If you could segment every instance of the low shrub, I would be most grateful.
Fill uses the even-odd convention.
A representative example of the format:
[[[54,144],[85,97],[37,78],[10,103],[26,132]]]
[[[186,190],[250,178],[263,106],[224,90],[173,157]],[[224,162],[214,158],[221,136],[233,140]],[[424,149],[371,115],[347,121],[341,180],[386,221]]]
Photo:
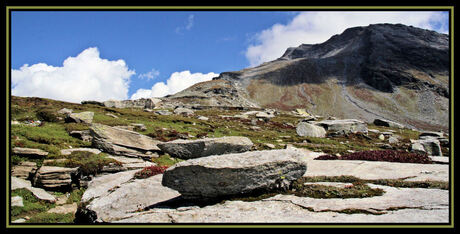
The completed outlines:
[[[431,164],[432,161],[427,154],[410,153],[405,151],[385,150],[372,150],[370,151],[364,151],[347,154],[339,157],[331,155],[322,155],[314,159],[317,160],[355,160],[376,161],[398,162],[401,163],[410,163]]]
[[[159,166],[153,165],[155,166],[149,166],[144,168],[140,171],[135,174],[134,178],[139,179],[144,179],[155,175],[164,173],[164,171],[169,167],[167,166]]]

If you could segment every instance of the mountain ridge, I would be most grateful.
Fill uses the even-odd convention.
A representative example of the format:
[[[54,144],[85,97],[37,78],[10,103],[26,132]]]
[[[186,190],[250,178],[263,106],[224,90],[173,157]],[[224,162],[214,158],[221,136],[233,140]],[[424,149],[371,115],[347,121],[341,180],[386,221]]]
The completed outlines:
[[[324,42],[317,44],[302,44],[297,47],[288,48],[280,58],[267,62],[255,67],[246,68],[239,71],[223,72],[211,82],[223,81],[233,90],[229,96],[226,92],[214,95],[205,94],[203,90],[210,82],[203,82],[171,96],[169,98],[200,96],[200,100],[191,98],[187,100],[181,99],[185,103],[203,104],[210,100],[217,105],[249,105],[286,110],[304,108],[315,114],[336,116],[342,118],[358,118],[371,121],[375,118],[386,118],[404,123],[415,128],[448,129],[448,111],[450,65],[449,36],[429,30],[398,24],[374,24],[363,27],[355,27],[347,29],[342,33],[333,36]]]

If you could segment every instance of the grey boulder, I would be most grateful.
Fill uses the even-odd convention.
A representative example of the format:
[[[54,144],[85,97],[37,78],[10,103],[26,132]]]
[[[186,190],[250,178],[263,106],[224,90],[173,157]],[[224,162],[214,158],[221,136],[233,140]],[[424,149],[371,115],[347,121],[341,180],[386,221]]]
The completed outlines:
[[[188,159],[208,156],[213,155],[218,155],[230,153],[235,153],[248,151],[252,148],[253,144],[249,138],[245,137],[231,136],[219,138],[207,138],[195,140],[176,140],[168,142],[163,143],[159,143],[158,146],[161,150],[171,155],[171,156],[183,159]]]
[[[178,163],[166,170],[163,176],[162,185],[178,191],[184,199],[197,200],[211,200],[220,197],[248,194],[254,191],[258,191],[269,190],[277,188],[287,188],[291,182],[299,178],[306,173],[307,166],[304,160],[304,155],[298,151],[290,149],[285,149],[281,150],[254,151],[242,153],[229,154],[222,156],[217,155],[184,161]]]
[[[297,125],[296,130],[296,132],[299,136],[316,137],[324,138],[326,135],[326,131],[323,127],[305,122],[301,122]]]
[[[314,124],[321,126],[329,132],[336,135],[341,135],[351,133],[355,133],[359,132],[368,134],[367,133],[368,131],[367,124],[362,121],[354,119],[341,119],[337,120],[325,120],[318,122],[314,122]]]
[[[425,139],[421,140],[417,140],[413,141],[411,148],[411,152],[426,153],[430,156],[442,156],[441,148],[440,143],[438,140],[434,139]]]

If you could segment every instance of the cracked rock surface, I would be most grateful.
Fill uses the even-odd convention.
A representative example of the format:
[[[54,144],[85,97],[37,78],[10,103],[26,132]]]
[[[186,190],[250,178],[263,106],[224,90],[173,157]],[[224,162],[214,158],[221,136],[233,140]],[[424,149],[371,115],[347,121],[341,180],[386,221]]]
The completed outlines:
[[[190,202],[184,199],[179,192],[161,185],[163,174],[144,179],[133,179],[134,173],[139,170],[133,170],[97,177],[91,182],[83,197],[82,201],[86,204],[83,209],[94,215],[93,222],[128,223],[449,223],[449,190],[426,188],[401,188],[367,183],[370,188],[378,188],[384,191],[383,195],[363,198],[332,198],[324,199],[281,194],[253,201],[233,200],[224,200],[206,203]],[[407,178],[404,180],[419,181],[429,180],[436,181],[448,181],[448,165],[434,164],[430,165],[420,164],[337,160],[333,161],[313,160],[319,154],[310,151],[297,150],[304,153],[309,168],[303,177],[322,175],[326,176],[351,175],[363,179],[384,179]],[[307,184],[316,184],[339,187],[351,186],[349,183],[311,182]]]

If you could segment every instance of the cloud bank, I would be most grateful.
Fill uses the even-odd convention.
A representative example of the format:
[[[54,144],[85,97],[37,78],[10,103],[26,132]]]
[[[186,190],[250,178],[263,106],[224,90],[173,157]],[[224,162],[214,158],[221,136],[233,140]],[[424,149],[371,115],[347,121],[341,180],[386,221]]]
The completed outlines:
[[[131,97],[131,99],[147,98],[152,97],[163,97],[170,94],[174,94],[187,88],[197,83],[210,80],[213,78],[218,76],[219,74],[214,73],[210,72],[206,74],[200,73],[192,73],[187,70],[186,71],[176,72],[172,73],[170,77],[167,79],[166,83],[162,82],[158,82],[153,85],[151,89],[138,89]]]
[[[11,77],[12,87],[12,95],[18,96],[35,97],[40,97],[78,103],[84,100],[89,100],[104,101],[110,99],[127,99],[130,77],[135,74],[135,71],[129,69],[124,60],[120,60],[112,61],[100,58],[99,50],[94,46],[83,51],[75,57],[68,57],[63,63],[62,67],[56,67],[41,63],[30,66],[26,64],[19,69],[12,69]]]
[[[259,65],[264,62],[270,61],[281,57],[288,47],[296,47],[302,44],[311,44],[322,43],[334,35],[342,33],[347,28],[359,26],[366,26],[370,24],[383,23],[400,23],[417,27],[433,30],[444,33],[448,33],[448,15],[442,12],[416,11],[409,12],[399,11],[391,12],[387,11],[373,12],[343,12],[339,11],[329,12],[322,11],[320,12],[303,12],[294,17],[288,24],[276,24],[271,27],[256,34],[253,39],[254,43],[249,46],[245,51],[245,55],[251,67]]]

